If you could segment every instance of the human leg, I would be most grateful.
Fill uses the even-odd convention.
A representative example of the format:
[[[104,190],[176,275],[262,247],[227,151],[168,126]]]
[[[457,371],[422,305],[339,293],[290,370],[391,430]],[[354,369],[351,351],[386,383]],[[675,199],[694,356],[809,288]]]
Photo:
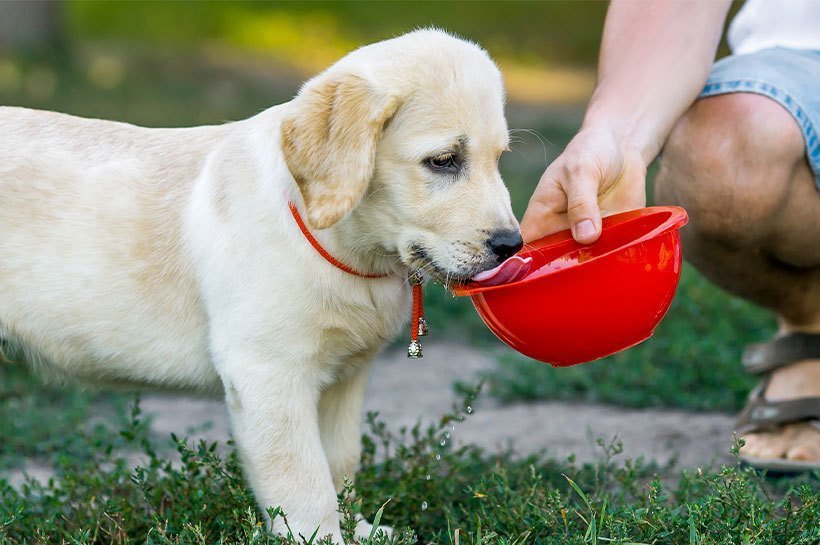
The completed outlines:
[[[710,279],[725,289],[773,311],[779,316],[783,331],[820,332],[820,202],[813,173],[807,161],[803,134],[791,114],[771,98],[751,93],[733,93],[699,100],[678,123],[667,143],[656,183],[656,197],[659,202],[679,204],[690,213],[690,224],[682,233],[687,258]],[[745,453],[754,456],[820,461],[820,432],[804,422],[784,426],[772,432],[747,434]],[[773,372],[764,395],[768,401],[820,395],[820,360],[804,360]]]

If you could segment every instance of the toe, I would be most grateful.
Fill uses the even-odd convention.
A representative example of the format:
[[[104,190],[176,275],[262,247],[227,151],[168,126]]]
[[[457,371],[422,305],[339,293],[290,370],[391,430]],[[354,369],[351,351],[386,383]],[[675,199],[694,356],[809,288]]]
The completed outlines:
[[[745,444],[740,453],[746,456],[769,459],[786,459],[798,461],[820,461],[820,431],[806,423],[786,425],[778,431],[750,433],[744,436]]]
[[[744,441],[744,445],[741,447],[740,452],[745,455],[749,455],[756,456],[761,443],[761,439],[758,434],[753,434],[749,433],[743,437]]]
[[[820,431],[807,423],[803,423],[798,425],[797,433],[786,453],[786,458],[791,460],[810,461],[820,461]]]
[[[776,448],[778,444],[777,438],[770,433],[750,433],[745,436],[746,443],[740,451],[740,453],[746,456],[752,456],[766,458],[777,457],[779,458],[783,451],[781,450],[780,454],[776,454]]]
[[[786,452],[786,446],[779,442],[776,441],[762,445],[758,451],[757,456],[768,459],[776,459],[783,458]]]
[[[745,455],[770,459],[782,458],[786,453],[788,446],[788,439],[783,435],[792,435],[781,433],[755,433],[746,435],[746,444],[740,452]]]
[[[790,447],[786,453],[786,459],[790,460],[801,461],[812,461],[818,459],[813,451],[809,448],[803,445],[797,445],[797,446]]]

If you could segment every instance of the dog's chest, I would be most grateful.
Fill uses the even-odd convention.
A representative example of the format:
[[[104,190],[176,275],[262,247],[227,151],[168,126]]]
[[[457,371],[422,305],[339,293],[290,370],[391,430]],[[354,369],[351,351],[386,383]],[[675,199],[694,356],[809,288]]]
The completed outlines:
[[[401,281],[376,279],[366,281],[355,289],[349,290],[337,297],[330,298],[324,301],[320,324],[319,359],[327,370],[337,374],[343,372],[346,365],[362,363],[371,357],[388,342],[397,335],[410,317],[411,300],[409,288]]]

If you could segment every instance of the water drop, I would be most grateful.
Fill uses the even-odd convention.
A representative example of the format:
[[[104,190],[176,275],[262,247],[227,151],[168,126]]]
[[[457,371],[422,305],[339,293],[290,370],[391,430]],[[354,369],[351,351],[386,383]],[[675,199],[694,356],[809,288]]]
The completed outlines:
[[[431,475],[429,474],[426,475],[426,480],[429,480],[427,481],[431,480]]]
[[[423,510],[427,510],[428,507],[428,503],[425,501],[423,501],[421,505],[421,509]]]
[[[446,445],[446,440],[444,439],[443,438],[440,442],[440,446],[443,447]]]
[[[437,453],[435,457],[437,461],[440,461],[441,459],[441,454],[439,453]]]
[[[468,405],[466,408],[466,412],[469,414],[471,414],[473,410],[472,407],[473,406]]]
[[[449,439],[451,436],[451,434],[448,430],[444,435],[445,439]]]

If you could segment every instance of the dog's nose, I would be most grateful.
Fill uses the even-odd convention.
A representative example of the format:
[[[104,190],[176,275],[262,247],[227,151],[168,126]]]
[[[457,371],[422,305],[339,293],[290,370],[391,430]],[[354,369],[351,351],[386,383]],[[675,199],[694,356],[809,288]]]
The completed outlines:
[[[503,231],[496,231],[487,241],[488,246],[496,257],[498,262],[502,262],[516,253],[523,247],[523,240],[518,230],[505,230]]]

